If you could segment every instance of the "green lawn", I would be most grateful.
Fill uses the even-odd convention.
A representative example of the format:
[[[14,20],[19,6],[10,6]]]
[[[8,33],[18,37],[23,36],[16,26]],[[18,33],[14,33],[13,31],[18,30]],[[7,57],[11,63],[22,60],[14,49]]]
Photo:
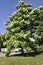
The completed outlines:
[[[6,57],[0,57],[0,65],[43,65],[43,53],[39,54],[41,55],[37,55],[34,57],[28,57],[30,56],[26,57],[18,56]]]

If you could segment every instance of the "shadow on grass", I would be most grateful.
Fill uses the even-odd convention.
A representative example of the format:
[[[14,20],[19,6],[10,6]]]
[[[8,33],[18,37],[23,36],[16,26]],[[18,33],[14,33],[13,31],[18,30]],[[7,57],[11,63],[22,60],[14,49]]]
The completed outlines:
[[[12,55],[9,57],[14,56],[18,56],[27,57],[31,57],[29,56],[34,57],[37,55],[41,55],[39,54],[43,53],[43,51],[39,51],[37,52],[31,52],[29,53],[17,54]]]

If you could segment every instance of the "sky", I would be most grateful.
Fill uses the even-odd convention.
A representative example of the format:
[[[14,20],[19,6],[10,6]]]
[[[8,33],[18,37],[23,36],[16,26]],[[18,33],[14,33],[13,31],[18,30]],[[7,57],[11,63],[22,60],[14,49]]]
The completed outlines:
[[[6,32],[6,28],[4,22],[10,18],[8,17],[12,15],[11,14],[17,10],[16,7],[17,3],[18,5],[19,0],[0,0],[0,34],[4,34]],[[42,5],[43,5],[43,0],[23,0],[26,2],[29,4],[29,3],[32,4],[32,9],[36,8]]]

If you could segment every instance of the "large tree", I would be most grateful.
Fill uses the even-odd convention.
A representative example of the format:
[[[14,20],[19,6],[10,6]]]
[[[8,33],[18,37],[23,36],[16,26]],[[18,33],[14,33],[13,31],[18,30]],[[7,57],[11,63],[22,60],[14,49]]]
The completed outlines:
[[[16,7],[17,9],[17,11],[15,12],[10,16],[8,21],[6,21],[5,25],[6,23],[6,34],[5,35],[6,41],[3,43],[6,44],[7,50],[11,50],[13,48],[21,48],[21,51],[23,55],[23,48],[24,48],[29,51],[31,50],[35,50],[36,47],[35,42],[31,41],[30,39],[32,35],[31,26],[31,24],[29,20],[29,14],[32,10],[32,5],[30,4],[25,3],[24,1],[20,1]],[[9,52],[8,51],[8,53],[9,53]]]
[[[17,11],[12,14],[9,18],[10,19],[5,22],[6,27],[5,40],[4,44],[6,45],[7,50],[7,54],[9,54],[11,49],[16,48],[21,48],[22,55],[23,53],[23,48],[24,48],[29,51],[33,50],[31,51],[35,50],[34,51],[38,50],[35,48],[37,48],[36,45],[38,44],[39,45],[42,40],[42,44],[43,42],[43,6],[40,7],[34,10],[32,10],[32,5],[30,4],[25,3],[24,1],[20,1],[16,7],[17,9]]]

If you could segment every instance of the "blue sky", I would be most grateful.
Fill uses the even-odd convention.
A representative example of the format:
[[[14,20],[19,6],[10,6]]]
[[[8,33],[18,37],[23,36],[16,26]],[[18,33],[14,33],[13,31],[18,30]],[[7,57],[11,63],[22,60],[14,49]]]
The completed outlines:
[[[7,20],[8,20],[9,16],[14,12],[16,11],[16,5],[18,4],[19,0],[0,0],[0,34],[6,33],[5,32],[6,30],[4,22]],[[26,2],[32,4],[32,7],[33,9],[39,7],[41,5],[43,5],[43,0],[23,0]]]

